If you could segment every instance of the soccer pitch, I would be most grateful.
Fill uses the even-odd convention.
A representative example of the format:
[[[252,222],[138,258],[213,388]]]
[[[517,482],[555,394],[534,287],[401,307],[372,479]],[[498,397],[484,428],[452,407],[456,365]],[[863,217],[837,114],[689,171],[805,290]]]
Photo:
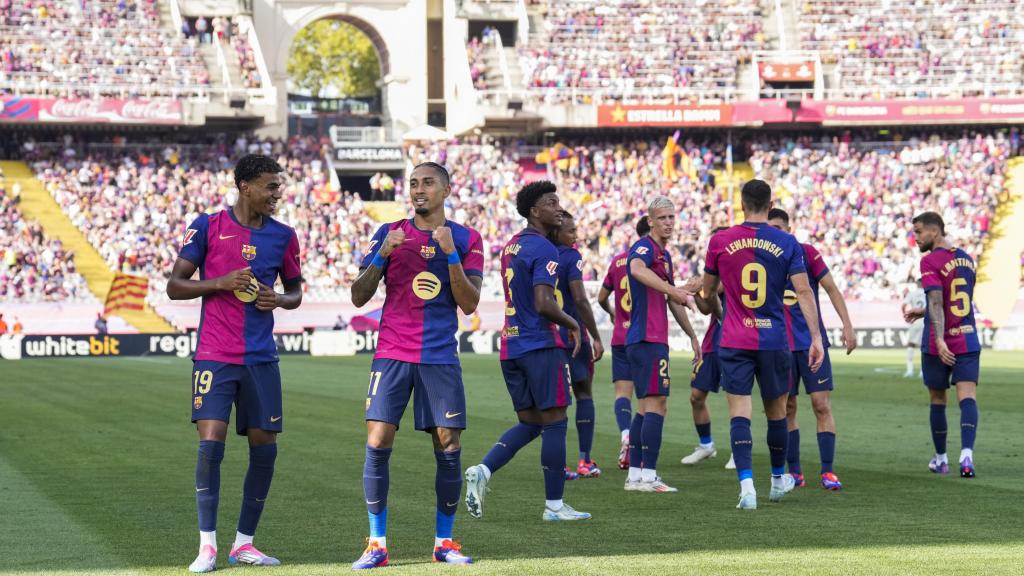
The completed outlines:
[[[1024,487],[1018,466],[1024,453],[1024,390],[1020,385],[1024,354],[983,352],[979,400],[980,415],[975,480],[931,475],[925,467],[933,451],[928,426],[927,395],[919,379],[901,379],[904,352],[857,351],[852,358],[833,355],[837,389],[833,400],[838,430],[835,468],[845,487],[841,493],[827,493],[816,484],[818,459],[810,401],[801,396],[802,458],[809,485],[776,504],[769,503],[764,415],[754,411],[755,481],[761,496],[757,512],[735,510],[738,490],[735,473],[722,468],[728,457],[728,419],[723,394],[710,398],[718,458],[687,468],[678,462],[696,443],[688,401],[688,358],[673,359],[673,387],[659,472],[679,494],[626,493],[616,463],[618,436],[611,409],[610,358],[599,363],[594,387],[598,413],[595,458],[605,472],[601,478],[566,483],[566,502],[595,516],[580,523],[542,523],[543,495],[538,439],[494,477],[483,520],[472,520],[461,505],[454,533],[478,563],[470,567],[432,565],[435,464],[428,435],[414,431],[408,411],[391,460],[389,548],[392,562],[385,574],[913,574],[1024,574]],[[190,423],[190,361],[162,358],[26,360],[2,364],[0,392],[0,570],[2,574],[185,574],[198,545],[193,485],[197,437]],[[271,575],[344,574],[363,549],[367,526],[361,481],[365,434],[363,415],[370,356],[338,359],[283,358],[285,420],[274,482],[255,544],[284,562],[279,568],[227,568],[226,555],[234,535],[248,455],[244,438],[230,436],[223,466],[219,523],[219,568]],[[463,356],[470,426],[463,437],[462,467],[477,463],[514,419],[495,356]],[[954,399],[948,410],[951,466],[959,453],[959,411]],[[577,444],[570,408],[568,454],[574,464]]]

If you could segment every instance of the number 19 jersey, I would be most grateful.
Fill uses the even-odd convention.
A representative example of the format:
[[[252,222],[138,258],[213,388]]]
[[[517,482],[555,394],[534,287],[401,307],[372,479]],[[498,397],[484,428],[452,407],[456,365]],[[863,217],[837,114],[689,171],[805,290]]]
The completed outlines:
[[[802,250],[794,237],[767,224],[746,222],[716,233],[709,241],[704,272],[720,277],[725,292],[726,302],[720,342],[720,348],[754,350],[789,350],[784,314],[784,293],[790,276],[805,272]]]

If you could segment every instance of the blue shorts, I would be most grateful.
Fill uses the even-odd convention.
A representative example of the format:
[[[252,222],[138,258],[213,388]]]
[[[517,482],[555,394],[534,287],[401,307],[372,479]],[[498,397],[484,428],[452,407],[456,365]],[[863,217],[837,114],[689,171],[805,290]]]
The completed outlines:
[[[240,435],[246,435],[249,428],[278,432],[283,431],[282,390],[278,361],[251,365],[241,365],[205,360],[194,362],[192,377],[192,422],[203,420],[217,420],[229,423],[232,404],[236,406],[236,432]]]
[[[755,376],[759,385],[762,399],[772,400],[787,394],[789,389],[789,373],[793,354],[788,350],[773,350],[763,351],[726,348],[722,347],[719,352],[722,375],[722,387],[730,394],[747,396],[751,395]]]
[[[801,379],[807,394],[833,390],[833,374],[830,360],[829,347],[824,347],[824,359],[817,372],[812,372],[808,364],[808,350],[794,351],[792,355],[792,366],[790,372],[790,383],[789,394],[793,396],[799,395],[799,386]]]
[[[645,342],[627,345],[627,354],[631,368],[631,374],[636,398],[641,399],[650,396],[668,396],[670,387],[669,354],[668,344]]]
[[[531,408],[542,410],[564,407],[571,405],[570,385],[572,378],[568,355],[563,348],[546,348],[532,351],[520,357],[501,361],[502,371],[514,408],[517,412]]]
[[[721,368],[717,352],[710,352],[703,354],[701,363],[695,365],[691,378],[691,387],[698,390],[717,393],[720,389],[721,379]]]
[[[624,345],[612,346],[612,378],[613,382],[624,381],[630,381],[632,377],[628,356]]]
[[[581,345],[579,352],[576,356],[571,356],[571,350],[565,350],[569,358],[570,370],[573,382],[589,381],[592,377],[594,368],[593,355],[593,350],[589,341],[585,341]]]
[[[926,353],[922,353],[921,368],[925,386],[931,389],[944,390],[960,382],[971,382],[978,383],[980,367],[980,352],[969,353],[956,355],[954,366],[948,366],[942,362],[939,356]]]
[[[371,372],[366,403],[366,420],[386,422],[399,427],[410,397],[414,398],[414,425],[416,430],[428,430],[439,427],[457,429],[466,429],[466,404],[460,364],[419,364],[390,359],[375,359],[371,365]]]

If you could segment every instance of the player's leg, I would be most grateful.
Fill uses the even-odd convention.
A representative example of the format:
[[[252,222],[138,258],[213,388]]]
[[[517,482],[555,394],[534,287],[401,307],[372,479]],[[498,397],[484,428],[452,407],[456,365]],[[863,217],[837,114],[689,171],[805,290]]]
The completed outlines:
[[[283,430],[283,422],[280,373],[277,361],[243,367],[244,372],[240,383],[237,405],[236,428],[239,434],[246,434],[249,442],[249,465],[243,485],[243,496],[236,537],[229,556],[229,563],[263,566],[280,565],[279,561],[254,547],[253,539],[267,499],[272,481],[277,454],[276,435]]]
[[[921,358],[924,383],[929,392],[930,418],[930,425],[935,453],[928,466],[933,473],[944,474],[948,473],[947,438],[948,427],[946,415],[947,393],[950,383],[951,370],[941,360],[937,355],[923,353]]]
[[[625,346],[612,346],[612,373],[615,395],[614,408],[616,421],[620,434],[619,468],[624,470],[629,468],[629,433],[633,417],[631,402],[634,388]]]
[[[576,411],[575,422],[578,434],[579,448],[579,461],[575,472],[582,478],[594,478],[599,477],[601,471],[591,457],[595,427],[596,411],[592,394],[593,366],[591,359],[592,354],[587,346],[587,350],[581,349],[577,357],[572,360],[571,373],[573,378],[572,391],[576,401]]]
[[[973,451],[979,419],[976,397],[977,384],[979,376],[980,353],[958,355],[953,370],[952,379],[956,384],[957,396],[960,409],[960,417],[962,449],[959,460],[961,477],[972,478],[976,475],[973,461]]]
[[[906,347],[906,369],[903,375],[906,378],[911,378],[914,374],[914,358],[916,351],[918,348],[913,342],[909,341]]]
[[[730,440],[738,478],[740,485],[740,499],[737,509],[756,509],[756,493],[753,482],[751,421],[752,407],[751,395],[755,370],[755,357],[751,351],[723,348],[718,352],[722,373],[722,387],[726,390],[730,416]]]
[[[821,466],[820,470],[822,486],[829,490],[840,490],[842,485],[834,471],[833,466],[836,442],[836,428],[831,403],[831,390],[811,392],[812,407],[817,421],[817,439]]]
[[[710,413],[706,402],[709,392],[717,392],[720,380],[720,371],[716,354],[712,351],[699,363],[695,365],[691,379],[690,402],[693,419],[699,442],[692,453],[681,460],[682,464],[694,464],[717,455],[711,431],[711,422]]]
[[[788,443],[787,407],[790,385],[790,373],[793,366],[793,353],[786,351],[757,351],[757,376],[767,421],[767,432],[766,439],[769,450],[771,466],[771,488],[769,500],[775,502],[780,500],[795,487],[795,479],[786,473],[786,463]]]
[[[648,396],[653,372],[657,372],[657,361],[653,354],[649,343],[642,342],[627,346],[626,350],[630,368],[631,378],[634,385],[634,392],[637,398],[637,409],[630,424],[629,437],[629,464],[627,478],[623,489],[629,491],[638,491],[643,489],[643,470],[645,463],[643,450],[644,444],[642,435],[646,418],[646,409],[647,405],[643,400]]]
[[[389,479],[389,462],[397,430],[412,393],[414,374],[412,364],[389,359],[377,359],[372,362],[366,402],[365,417],[367,428],[367,436],[363,474],[364,499],[367,509],[370,534],[368,544],[360,558],[353,563],[353,569],[365,569],[388,565],[389,558],[386,535],[387,531]]]
[[[453,539],[453,529],[456,510],[462,487],[462,478],[460,457],[461,451],[461,429],[436,427],[430,430],[432,438],[437,466],[435,477],[436,508],[435,521],[435,539],[432,558],[434,562],[454,564],[471,564],[473,559],[461,553],[461,545]]]
[[[199,436],[199,442],[195,472],[195,484],[200,540],[199,553],[188,569],[193,572],[201,573],[215,570],[217,552],[216,531],[220,484],[220,470],[224,455],[228,424],[238,385],[237,367],[219,362],[196,361],[192,375],[192,420],[196,425]]]
[[[787,465],[789,473],[793,478],[797,487],[805,486],[805,482],[803,477],[800,459],[800,434],[799,423],[797,418],[798,408],[798,395],[791,391],[787,400],[787,409],[786,413],[788,434],[787,453]]]
[[[539,423],[541,427],[541,463],[543,471],[545,490],[545,509],[541,518],[546,521],[567,521],[589,519],[591,514],[583,512],[578,512],[563,501],[565,476],[567,424],[567,408],[571,401],[569,389],[571,371],[567,356],[562,349],[549,349],[536,352],[534,360],[527,368],[527,377],[535,407],[539,412]]]

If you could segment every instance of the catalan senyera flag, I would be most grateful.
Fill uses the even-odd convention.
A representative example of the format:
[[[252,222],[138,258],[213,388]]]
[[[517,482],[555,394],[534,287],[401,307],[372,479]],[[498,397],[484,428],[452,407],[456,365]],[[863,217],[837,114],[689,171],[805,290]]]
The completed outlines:
[[[148,278],[122,273],[116,273],[111,285],[104,307],[104,316],[123,310],[143,310],[145,298],[148,292]]]

